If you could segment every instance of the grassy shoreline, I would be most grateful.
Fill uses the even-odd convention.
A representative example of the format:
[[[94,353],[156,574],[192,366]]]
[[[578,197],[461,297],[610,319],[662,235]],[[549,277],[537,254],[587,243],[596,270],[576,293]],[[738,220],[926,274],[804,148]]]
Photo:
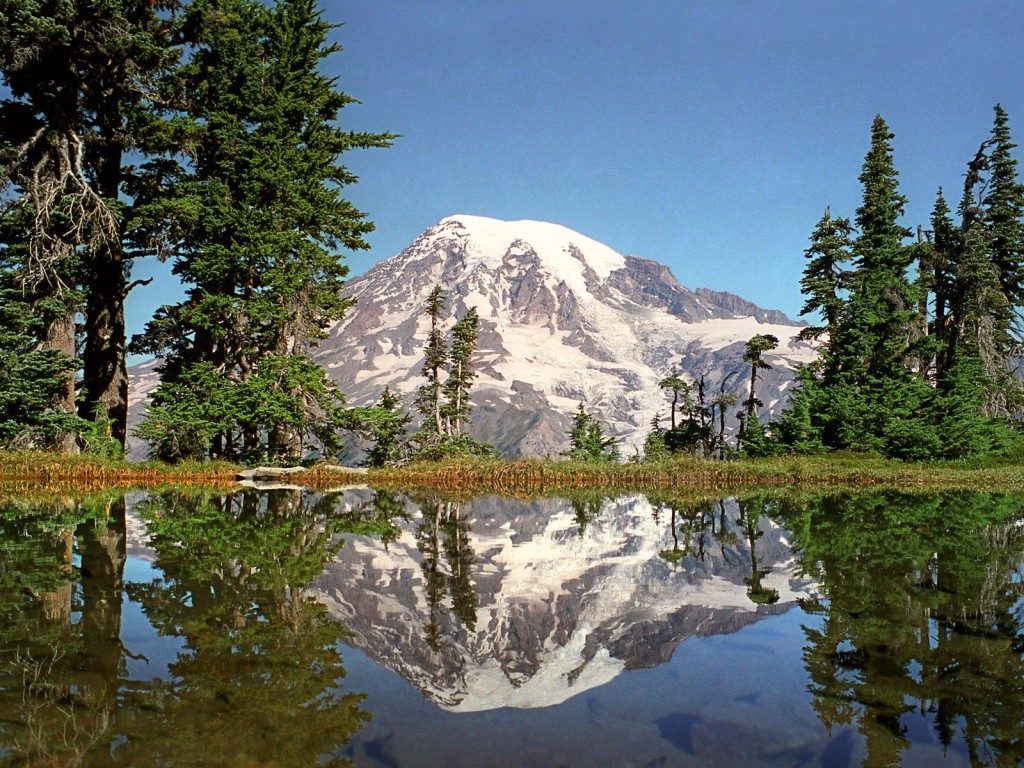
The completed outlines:
[[[601,490],[612,492],[694,490],[728,493],[762,488],[849,489],[885,487],[913,490],[977,490],[1024,491],[1024,465],[1018,455],[975,462],[945,462],[910,464],[861,455],[837,454],[822,456],[797,456],[717,462],[688,457],[649,463],[621,465],[540,460],[463,461],[412,465],[400,468],[376,470],[357,475],[315,466],[288,481],[318,491],[352,482],[396,490],[426,490],[462,494],[488,493],[532,496],[550,493]],[[222,462],[170,465],[152,462],[136,463],[85,456],[74,457],[35,453],[0,453],[0,484],[9,490],[20,488],[35,491],[91,491],[107,488],[149,488],[173,485],[236,488],[240,466]]]

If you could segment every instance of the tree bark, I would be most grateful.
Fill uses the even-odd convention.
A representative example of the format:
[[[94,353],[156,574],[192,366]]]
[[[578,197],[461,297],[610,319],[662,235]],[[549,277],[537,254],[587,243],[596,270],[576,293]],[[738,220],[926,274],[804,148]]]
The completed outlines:
[[[73,312],[68,312],[51,320],[46,327],[43,338],[43,347],[65,354],[69,359],[75,357],[76,348],[75,339],[75,321]],[[69,366],[56,406],[66,413],[74,413],[76,408],[75,395],[75,370]],[[78,454],[80,449],[75,434],[69,433],[62,436],[56,448],[61,454]]]

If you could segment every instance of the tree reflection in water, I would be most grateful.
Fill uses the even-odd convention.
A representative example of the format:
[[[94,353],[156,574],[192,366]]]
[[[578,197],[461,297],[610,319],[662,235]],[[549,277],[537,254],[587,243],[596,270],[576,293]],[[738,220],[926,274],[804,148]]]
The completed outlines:
[[[474,561],[474,553],[469,539],[470,521],[464,516],[461,502],[426,499],[419,502],[422,518],[417,530],[417,547],[421,553],[425,595],[428,603],[428,619],[425,629],[427,643],[434,652],[440,651],[445,624],[451,625],[451,631],[475,631],[478,600],[471,578],[471,567]],[[451,596],[451,613],[459,622],[443,621],[441,609],[447,596]]]
[[[793,544],[806,572],[821,581],[824,622],[821,629],[806,627],[805,662],[818,715],[829,730],[838,725],[854,724],[865,740],[865,766],[896,766],[909,743],[909,723],[912,717],[926,717],[942,745],[952,747],[960,739],[972,765],[1018,765],[1024,757],[1024,595],[1022,580],[1024,500],[983,494],[946,494],[935,496],[877,493],[868,495],[824,497],[786,505],[781,517],[795,534]]]
[[[119,577],[118,568],[123,565],[123,499],[83,504],[68,498],[30,506],[13,502],[0,503],[0,764],[75,765],[107,734],[117,686],[107,684],[121,675],[117,656],[109,653],[102,640],[111,621],[119,625],[119,597],[109,593]],[[92,583],[75,590],[78,574],[72,564],[76,530],[83,539],[83,567],[96,577]],[[105,671],[106,679],[98,680],[77,660],[87,657]],[[79,618],[86,607],[96,611],[87,624]],[[111,560],[109,567],[100,561],[106,554]],[[103,603],[111,597],[116,605]]]
[[[736,547],[742,541],[748,551],[750,575],[744,578],[748,596],[754,603],[770,605],[779,602],[779,591],[762,585],[762,580],[771,572],[771,568],[758,567],[757,542],[764,534],[760,527],[763,515],[771,510],[764,498],[755,496],[737,501],[738,517],[730,522],[724,499],[692,501],[663,499],[653,502],[655,517],[658,521],[667,509],[669,516],[669,530],[674,547],[659,551],[659,557],[677,566],[687,557],[704,562],[709,542],[717,543],[723,559],[730,561],[727,549]]]
[[[346,633],[340,624],[327,619],[323,606],[305,595],[304,590],[342,544],[338,533],[355,531],[393,538],[398,532],[387,505],[364,504],[342,515],[336,512],[338,497],[293,491],[216,495],[174,492],[151,498],[139,506],[148,525],[158,576],[149,582],[122,583],[125,558],[125,499],[121,497],[95,508],[69,502],[66,511],[42,510],[34,517],[4,513],[0,524],[20,527],[20,537],[3,536],[5,555],[0,571],[0,614],[5,620],[0,635],[0,744],[0,764],[115,766],[347,765],[339,751],[369,717],[359,706],[363,696],[338,689],[345,672],[338,645]],[[121,643],[123,596],[139,604],[158,634],[180,638],[181,650],[169,665],[170,680],[130,678],[128,660],[146,661]],[[73,540],[81,560],[76,574],[69,561]]]

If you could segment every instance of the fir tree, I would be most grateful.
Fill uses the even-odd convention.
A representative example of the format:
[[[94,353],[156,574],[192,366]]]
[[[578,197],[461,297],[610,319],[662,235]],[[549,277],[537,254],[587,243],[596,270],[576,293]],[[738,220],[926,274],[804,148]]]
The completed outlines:
[[[573,423],[569,432],[570,448],[561,454],[571,459],[590,461],[617,461],[619,457],[614,437],[606,437],[601,423],[585,409],[585,404],[581,401],[573,418]]]
[[[794,396],[790,414],[779,421],[779,438],[802,446],[875,451],[895,456],[911,457],[935,443],[934,427],[927,414],[935,392],[911,367],[921,359],[921,280],[915,286],[908,277],[909,266],[921,257],[923,246],[906,244],[910,231],[900,223],[906,199],[899,191],[891,146],[892,135],[882,117],[876,117],[872,127],[871,143],[860,177],[864,195],[855,220],[858,235],[852,244],[853,269],[845,282],[846,292],[817,364],[802,371],[800,389]]]
[[[717,412],[718,428],[715,438],[715,447],[718,458],[724,458],[728,447],[725,434],[726,430],[726,419],[728,412],[737,402],[739,398],[735,393],[725,392],[725,385],[731,374],[721,382],[719,393],[712,399],[712,423]]]
[[[930,275],[923,288],[933,294],[933,307],[930,330],[933,341],[934,373],[936,378],[941,378],[949,364],[950,336],[952,329],[950,318],[951,307],[954,302],[954,283],[958,236],[947,204],[940,186],[931,217],[931,246],[927,264]]]
[[[994,108],[995,118],[990,140],[992,147],[988,160],[990,179],[983,203],[986,214],[992,261],[998,273],[998,278],[1009,307],[1024,304],[1024,186],[1019,182],[1017,172],[1017,161],[1011,154],[1016,145],[1011,138],[1008,115],[998,103]],[[1001,322],[1008,323],[1008,318],[1000,318]]]
[[[894,457],[917,459],[940,455],[954,457],[999,450],[1011,442],[1008,420],[1017,417],[1022,399],[1020,383],[1010,374],[1018,296],[1019,237],[1022,203],[1005,113],[997,107],[996,127],[968,165],[958,212],[960,221],[955,225],[940,188],[933,211],[929,238],[912,245],[903,243],[909,233],[899,222],[905,200],[897,188],[887,126],[877,117],[872,132],[872,143],[861,176],[865,196],[857,214],[858,237],[853,244],[855,268],[819,362],[798,371],[800,385],[788,412],[772,426],[778,441],[794,450],[851,449],[876,451]],[[909,266],[916,261],[919,275],[913,284],[908,281]]]
[[[375,406],[348,409],[342,419],[343,426],[373,443],[367,452],[365,464],[372,467],[379,467],[394,463],[402,459],[406,452],[406,433],[411,417],[402,410],[398,397],[386,386],[380,400]]]
[[[770,334],[757,334],[746,342],[743,360],[751,364],[751,371],[749,385],[749,396],[742,404],[744,408],[738,444],[739,448],[749,453],[753,451],[764,453],[765,435],[764,430],[758,418],[756,409],[763,406],[763,402],[756,397],[756,382],[759,370],[770,370],[771,366],[763,360],[762,355],[766,352],[773,350],[778,346],[778,338]]]
[[[0,0],[0,73],[9,95],[0,102],[0,156],[7,213],[26,213],[27,278],[50,293],[45,302],[64,305],[44,336],[44,344],[65,354],[74,348],[74,313],[82,312],[84,334],[81,415],[109,424],[114,440],[123,445],[126,436],[127,386],[123,300],[129,291],[130,256],[125,249],[125,233],[139,222],[138,211],[120,196],[132,172],[124,160],[129,152],[147,152],[157,141],[163,125],[153,114],[159,79],[177,58],[166,16],[180,5],[176,0],[117,0],[94,2]]]
[[[661,389],[670,393],[672,398],[670,406],[670,429],[675,429],[677,425],[677,410],[679,405],[680,397],[687,398],[691,390],[690,386],[686,381],[681,378],[678,368],[674,367],[668,376],[659,381],[658,385]]]
[[[959,210],[961,221],[951,295],[951,327],[946,339],[947,356],[960,370],[954,375],[940,379],[940,388],[949,394],[952,381],[964,385],[965,370],[975,370],[981,375],[974,380],[972,387],[980,387],[988,392],[982,405],[986,415],[1008,415],[1008,406],[1003,397],[1007,360],[1003,353],[1006,348],[1001,342],[1000,320],[1010,314],[1007,297],[1001,288],[999,267],[991,257],[988,246],[986,214],[977,198],[976,189],[982,186],[981,171],[986,161],[980,150],[979,155],[968,169],[963,196]],[[965,358],[970,358],[973,362],[965,364]]]
[[[756,420],[756,408],[763,407],[763,403],[756,396],[756,382],[759,370],[770,370],[771,366],[763,360],[763,354],[777,348],[779,339],[775,336],[770,334],[757,334],[746,342],[743,360],[751,365],[749,388],[749,396],[743,403],[745,411],[745,423],[749,424]]]
[[[330,452],[336,444],[333,432],[339,423],[341,397],[322,370],[309,359],[309,347],[323,337],[326,326],[342,316],[349,302],[340,295],[347,269],[337,248],[363,249],[372,224],[340,194],[355,178],[339,161],[350,149],[387,146],[391,135],[346,132],[336,123],[340,110],[354,101],[318,70],[323,60],[340,49],[326,41],[332,26],[326,23],[312,0],[280,0],[271,8],[251,0],[196,0],[183,25],[196,46],[179,78],[194,129],[194,160],[153,172],[169,190],[161,196],[143,197],[179,243],[173,270],[189,288],[186,302],[161,308],[135,349],[166,355],[160,387],[153,404],[170,403],[176,390],[212,365],[232,391],[221,400],[229,411],[213,435],[204,433],[204,453],[281,460],[297,458],[308,436]],[[195,415],[179,411],[173,423],[179,429]],[[154,422],[167,414],[152,413],[147,420],[148,435]],[[200,393],[195,409],[206,408]]]
[[[441,324],[445,311],[445,298],[442,288],[437,284],[428,296],[424,312],[429,319],[430,327],[424,349],[424,360],[422,371],[425,382],[417,391],[416,406],[423,417],[422,431],[430,442],[438,440],[446,434],[442,414],[442,394],[443,390],[441,376],[449,356]]]
[[[452,327],[450,349],[448,353],[448,375],[443,386],[445,401],[443,412],[446,432],[451,436],[460,437],[463,433],[463,425],[469,422],[469,415],[472,409],[472,402],[470,398],[470,389],[477,374],[473,367],[471,358],[477,349],[479,318],[475,307],[470,309]]]
[[[34,448],[61,449],[71,453],[77,445],[76,439],[86,428],[75,413],[73,397],[68,398],[69,378],[73,374],[78,362],[61,351],[39,342],[47,326],[45,315],[25,299],[18,288],[5,287],[0,283],[0,446],[7,448]]]
[[[86,425],[74,416],[76,409],[75,374],[81,363],[76,359],[74,312],[79,304],[73,278],[75,258],[69,255],[40,271],[33,267],[32,240],[24,219],[27,211],[16,202],[0,218],[0,241],[7,244],[0,249],[0,355],[3,359],[0,372],[0,422],[6,423],[0,443],[25,447],[44,447],[64,453],[78,453],[80,446],[80,436]]]
[[[911,232],[900,223],[906,199],[899,191],[890,142],[893,137],[882,117],[877,116],[872,127],[872,141],[860,178],[864,197],[855,217],[859,235],[854,242],[855,269],[848,308],[850,319],[837,327],[838,370],[853,372],[855,379],[903,378],[905,373],[909,328],[913,326],[917,306],[916,295],[907,275],[914,254],[904,241]]]
[[[819,311],[824,321],[824,326],[809,326],[800,332],[801,339],[815,339],[839,324],[843,300],[841,292],[845,285],[851,253],[851,236],[853,229],[848,219],[832,217],[830,209],[826,208],[825,212],[811,236],[811,245],[805,252],[807,263],[800,285],[806,300],[799,314],[806,315]]]

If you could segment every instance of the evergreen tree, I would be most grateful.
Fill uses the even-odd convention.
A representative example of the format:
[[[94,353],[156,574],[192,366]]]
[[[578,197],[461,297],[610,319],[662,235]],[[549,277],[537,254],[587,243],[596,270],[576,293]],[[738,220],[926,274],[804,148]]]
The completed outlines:
[[[929,238],[912,245],[903,243],[909,233],[899,222],[905,200],[898,192],[889,143],[891,135],[881,118],[875,118],[871,146],[860,178],[865,196],[857,214],[858,237],[853,244],[855,266],[819,362],[799,371],[800,386],[787,413],[772,426],[778,441],[794,450],[845,449],[873,450],[894,457],[917,459],[940,455],[955,457],[1001,449],[1012,442],[1008,420],[1017,417],[1022,401],[1022,386],[1011,374],[1011,355],[1015,347],[1014,319],[1017,312],[1021,221],[1024,201],[1016,176],[1005,112],[997,107],[995,128],[968,166],[956,225],[940,188],[933,211]],[[916,261],[919,273],[913,285],[908,279],[909,266]],[[809,303],[821,307],[818,295],[811,293]],[[808,280],[804,291],[818,290]]]
[[[581,401],[573,418],[573,423],[569,432],[570,448],[561,454],[571,459],[590,461],[594,460],[607,461],[618,461],[619,456],[614,437],[605,437],[603,428],[598,420],[586,411],[584,403]]]
[[[864,195],[855,220],[858,235],[852,244],[854,270],[847,276],[845,300],[839,306],[819,363],[803,372],[801,389],[793,396],[792,417],[779,420],[779,438],[794,440],[804,446],[877,451],[895,456],[916,456],[935,443],[934,428],[927,417],[934,390],[910,368],[920,358],[919,343],[923,318],[919,315],[921,285],[910,282],[908,269],[921,255],[922,247],[904,243],[910,233],[900,222],[906,200],[899,191],[890,142],[893,137],[880,115],[872,125],[871,145],[859,177]],[[810,295],[811,304],[819,304],[818,296]]]
[[[756,408],[763,407],[763,402],[756,397],[756,382],[759,370],[770,370],[771,366],[763,360],[762,355],[766,352],[773,350],[778,347],[778,338],[770,334],[759,334],[754,336],[746,342],[743,360],[751,365],[749,388],[749,396],[743,403],[745,415],[745,423],[750,423],[756,420]]]
[[[972,370],[978,373],[971,386],[987,390],[982,407],[987,415],[1007,415],[1008,408],[1004,398],[1008,359],[1002,354],[1006,347],[1001,343],[1000,322],[1010,314],[1007,297],[1001,288],[998,266],[991,257],[988,246],[988,230],[985,213],[975,190],[985,185],[980,174],[986,163],[982,150],[969,166],[962,200],[959,209],[961,224],[955,257],[950,311],[952,323],[946,338],[946,355],[954,368],[960,365],[956,375],[944,376],[939,381],[940,388],[948,394],[951,390],[951,383],[965,384],[965,370]],[[969,358],[975,362],[965,363],[963,358]]]
[[[331,30],[312,0],[279,0],[270,8],[252,0],[195,0],[183,24],[195,47],[179,78],[194,131],[193,159],[181,165],[154,168],[152,178],[170,191],[143,199],[164,222],[178,246],[173,270],[188,287],[188,298],[179,305],[162,307],[134,348],[166,356],[154,405],[174,404],[173,426],[184,428],[217,399],[226,411],[200,438],[203,454],[291,460],[301,454],[304,438],[311,437],[328,452],[334,449],[342,399],[323,371],[309,359],[309,349],[349,305],[340,292],[347,269],[337,248],[363,249],[372,224],[340,194],[355,178],[338,160],[349,149],[388,146],[391,135],[347,132],[336,123],[340,110],[354,101],[318,70],[323,60],[340,49],[326,40]],[[205,374],[210,365],[226,383],[197,394],[193,408],[179,407],[173,393]],[[148,434],[157,420],[168,428],[166,412],[147,416]]]
[[[674,367],[668,376],[659,381],[659,387],[671,394],[670,412],[671,424],[668,430],[657,430],[651,433],[645,451],[646,456],[662,453],[701,452],[708,457],[714,454],[716,442],[713,426],[713,405],[709,405],[706,398],[705,381],[703,376],[693,385],[683,379],[678,368]]]
[[[646,437],[644,447],[644,460],[656,460],[664,457],[668,455],[668,451],[665,443],[665,434],[666,430],[661,426],[661,413],[658,411],[652,419],[650,424],[651,430]]]
[[[1018,181],[1017,162],[1011,151],[1017,146],[1011,139],[1008,116],[1004,109],[998,104],[994,107],[995,117],[990,140],[992,147],[988,161],[990,179],[983,203],[986,214],[992,261],[996,268],[1000,285],[1007,299],[1007,306],[1018,306],[1024,303],[1024,186]],[[1009,327],[1012,318],[1000,316],[1000,321]]]
[[[668,376],[659,381],[658,385],[661,389],[671,393],[672,398],[670,406],[670,429],[675,429],[677,425],[677,413],[680,397],[688,398],[691,388],[689,384],[681,378],[678,368],[673,368]]]
[[[807,263],[800,285],[806,300],[799,314],[806,315],[819,311],[824,321],[824,326],[809,326],[800,332],[801,339],[815,339],[839,324],[843,303],[842,290],[846,283],[848,264],[851,258],[851,236],[853,229],[848,219],[832,217],[830,209],[826,208],[825,212],[811,236],[811,245],[805,252]]]
[[[759,370],[770,370],[771,366],[763,360],[762,355],[766,352],[773,350],[778,346],[778,338],[770,334],[757,334],[747,341],[743,358],[751,367],[748,398],[742,403],[744,409],[738,444],[740,448],[749,452],[756,449],[753,444],[757,444],[756,451],[763,452],[761,446],[766,441],[763,427],[758,419],[756,409],[763,406],[763,402],[756,397],[756,382]]]
[[[371,431],[374,443],[367,455],[367,465],[375,467],[379,467],[398,460],[402,455],[407,426],[411,417],[402,411],[397,397],[386,387],[378,405],[379,414],[372,424]]]
[[[424,350],[424,360],[422,372],[426,382],[417,390],[416,405],[423,418],[422,431],[430,443],[436,441],[445,435],[442,408],[442,394],[443,390],[441,377],[444,366],[448,359],[448,352],[441,324],[445,311],[445,296],[440,286],[436,285],[428,296],[425,310],[430,322],[430,328]]]
[[[890,140],[894,137],[882,118],[878,115],[873,123],[871,144],[860,178],[864,197],[855,217],[859,235],[854,242],[855,269],[848,308],[850,318],[836,328],[839,372],[851,372],[859,385],[866,381],[905,377],[909,328],[913,327],[917,305],[916,294],[906,274],[913,260],[913,252],[904,242],[911,232],[900,223],[906,199],[898,190],[897,172],[893,164]]]
[[[34,269],[33,245],[25,220],[27,212],[16,200],[0,216],[0,275],[0,403],[0,446],[42,447],[66,453],[78,453],[81,433],[87,425],[76,417],[75,373],[80,364],[75,358],[74,310],[78,303],[73,277],[67,274],[75,262],[74,256],[69,256],[43,270]]]
[[[718,428],[715,438],[715,447],[718,458],[724,458],[728,447],[725,434],[726,430],[726,417],[729,410],[738,402],[738,397],[735,393],[725,392],[725,384],[732,373],[721,382],[719,393],[712,400],[712,423],[717,412]]]
[[[123,0],[68,2],[61,0],[0,0],[0,73],[9,95],[0,102],[0,163],[6,215],[22,216],[22,235],[27,243],[26,278],[49,294],[43,298],[55,315],[43,336],[45,346],[69,356],[74,347],[74,314],[81,310],[84,325],[82,415],[109,424],[114,439],[122,445],[126,436],[127,386],[123,300],[129,290],[130,258],[123,239],[138,217],[133,205],[120,197],[132,169],[125,163],[126,153],[150,150],[162,129],[152,110],[159,78],[176,59],[166,15],[178,8],[178,0]]]
[[[463,433],[463,425],[469,422],[469,415],[472,409],[470,394],[472,383],[477,374],[472,365],[471,357],[475,353],[478,340],[479,318],[475,307],[470,309],[455,323],[451,331],[451,343],[448,355],[448,375],[443,386],[445,401],[443,412],[446,432],[453,437],[460,437]]]
[[[403,458],[407,449],[406,442],[407,429],[411,417],[401,409],[399,398],[386,386],[380,400],[376,406],[347,409],[341,421],[346,428],[373,442],[367,453],[365,464],[372,467],[379,467],[396,462]]]
[[[86,427],[74,412],[73,389],[69,403],[69,376],[73,376],[77,361],[58,349],[39,343],[47,325],[47,317],[23,297],[19,289],[0,285],[0,446],[7,448],[56,448],[71,452],[77,445],[76,438]]]
[[[951,333],[950,311],[954,300],[954,282],[958,235],[951,217],[951,213],[940,186],[931,217],[931,250],[926,264],[930,274],[923,288],[933,293],[933,309],[930,327],[934,359],[934,374],[937,379],[942,377],[949,365],[949,357]]]
[[[796,453],[819,453],[825,451],[818,415],[824,410],[823,406],[811,398],[821,398],[823,393],[820,381],[816,376],[817,365],[799,365],[793,375],[797,386],[795,394],[791,397],[789,407],[776,419],[771,422],[773,440],[783,449]]]

